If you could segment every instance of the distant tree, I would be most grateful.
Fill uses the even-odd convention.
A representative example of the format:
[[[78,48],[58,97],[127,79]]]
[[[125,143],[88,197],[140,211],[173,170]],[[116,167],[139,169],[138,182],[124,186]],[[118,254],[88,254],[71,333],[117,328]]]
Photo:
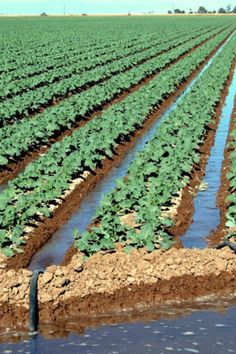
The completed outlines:
[[[231,10],[231,5],[227,5],[226,7],[226,11],[228,14]]]
[[[82,13],[82,16],[89,16],[85,13]]]
[[[184,10],[180,12],[183,14],[185,14],[185,10]]]
[[[49,16],[44,12],[39,15],[41,16]]]
[[[181,14],[183,12],[179,9],[174,9],[174,13],[177,14]]]
[[[168,10],[168,14],[172,14],[172,11],[170,10]]]
[[[193,12],[191,8],[189,10],[189,14],[193,14]]]
[[[222,14],[226,13],[226,10],[225,9],[221,7],[220,9],[219,7],[218,13]]]
[[[216,10],[213,10],[212,13],[215,14],[216,14]]]
[[[236,6],[232,9],[232,13],[236,13]]]
[[[198,13],[201,14],[206,14],[207,12],[206,8],[202,6],[200,6],[198,10]]]

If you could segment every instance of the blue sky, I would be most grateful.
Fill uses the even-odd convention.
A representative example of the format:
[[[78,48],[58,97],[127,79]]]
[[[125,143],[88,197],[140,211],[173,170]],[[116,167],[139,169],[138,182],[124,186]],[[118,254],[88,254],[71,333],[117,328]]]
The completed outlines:
[[[48,13],[60,14],[63,13],[64,4],[67,13],[115,13],[138,12],[144,12],[153,11],[161,13],[165,13],[173,7],[173,2],[175,8],[179,8],[188,11],[191,7],[195,12],[201,4],[209,10],[218,10],[220,6],[224,7],[229,4],[236,7],[236,0],[231,0],[227,1],[223,0],[206,1],[190,0],[166,0],[162,1],[158,0],[0,0],[0,13],[11,14],[36,14],[44,11]]]

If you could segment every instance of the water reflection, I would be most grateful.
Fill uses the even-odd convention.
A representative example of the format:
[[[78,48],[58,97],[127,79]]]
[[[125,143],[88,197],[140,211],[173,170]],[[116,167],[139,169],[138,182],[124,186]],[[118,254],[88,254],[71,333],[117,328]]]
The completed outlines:
[[[233,111],[236,92],[236,70],[235,70],[232,82],[229,89],[221,115],[219,125],[217,129],[214,144],[211,150],[211,154],[208,160],[204,181],[208,186],[205,191],[199,191],[194,200],[194,209],[193,222],[183,236],[181,240],[185,248],[191,248],[195,247],[200,248],[205,248],[207,245],[207,236],[211,234],[218,226],[220,222],[220,211],[217,202],[217,195],[221,181],[221,169],[224,158],[224,150],[229,130],[230,120]]]
[[[235,305],[227,308],[227,303],[222,302],[214,305],[210,303],[200,304],[194,308],[184,307],[180,309],[162,308],[164,309],[151,309],[134,313],[125,313],[110,317],[108,315],[95,319],[87,319],[88,323],[86,328],[81,327],[80,319],[74,320],[68,320],[66,326],[57,328],[52,325],[41,329],[41,334],[33,338],[22,337],[21,341],[13,344],[12,339],[5,337],[5,343],[0,344],[1,353],[12,353],[45,354],[53,353],[64,354],[71,353],[102,354],[135,353],[139,354],[148,353],[158,354],[175,353],[191,353],[216,354],[235,353],[235,349],[236,339],[234,333],[234,326],[236,318],[236,309]],[[203,310],[206,306],[208,310]],[[232,301],[235,304],[236,300]]]

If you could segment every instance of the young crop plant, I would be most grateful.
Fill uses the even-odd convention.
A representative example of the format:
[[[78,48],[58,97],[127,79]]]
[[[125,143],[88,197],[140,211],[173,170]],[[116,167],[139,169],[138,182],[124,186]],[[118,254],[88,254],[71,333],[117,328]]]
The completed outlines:
[[[234,109],[233,118],[233,130],[231,131],[230,138],[230,142],[228,146],[227,147],[230,152],[229,158],[230,162],[229,166],[229,170],[226,176],[228,181],[229,181],[229,188],[228,195],[225,202],[227,207],[227,211],[225,216],[226,220],[225,224],[227,233],[226,238],[229,239],[233,237],[234,239],[236,236],[236,150],[236,129],[235,125],[236,121],[236,112]]]

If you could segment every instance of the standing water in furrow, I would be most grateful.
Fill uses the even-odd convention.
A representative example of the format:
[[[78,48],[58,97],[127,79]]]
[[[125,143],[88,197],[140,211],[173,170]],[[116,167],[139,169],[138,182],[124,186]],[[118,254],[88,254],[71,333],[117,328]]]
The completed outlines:
[[[170,105],[162,115],[143,136],[141,136],[127,154],[119,165],[111,170],[109,174],[99,183],[96,186],[83,200],[80,207],[76,213],[74,213],[67,223],[55,233],[52,237],[32,258],[29,267],[30,270],[43,269],[52,264],[60,264],[64,257],[65,253],[74,241],[73,234],[73,230],[78,230],[80,234],[85,231],[93,219],[97,209],[101,202],[103,196],[113,189],[114,189],[116,180],[125,176],[126,175],[130,164],[134,159],[136,155],[155,134],[156,130],[169,114],[176,108],[178,104],[187,94],[195,83],[203,74],[211,64],[215,57],[221,52],[225,45],[231,38],[235,32],[233,32],[224,45],[220,47],[217,51],[195,78],[174,103]]]
[[[236,69],[235,69],[232,81],[229,88],[228,94],[225,100],[223,109],[221,113],[219,125],[216,132],[214,146],[213,144],[206,168],[205,176],[202,184],[203,189],[198,192],[194,200],[194,210],[193,221],[192,223],[183,236],[181,240],[184,247],[189,248],[205,248],[207,245],[207,236],[218,227],[220,220],[220,211],[217,205],[217,193],[219,189],[221,180],[221,170],[224,157],[224,150],[229,130],[230,120],[234,106],[234,101],[236,94]]]

